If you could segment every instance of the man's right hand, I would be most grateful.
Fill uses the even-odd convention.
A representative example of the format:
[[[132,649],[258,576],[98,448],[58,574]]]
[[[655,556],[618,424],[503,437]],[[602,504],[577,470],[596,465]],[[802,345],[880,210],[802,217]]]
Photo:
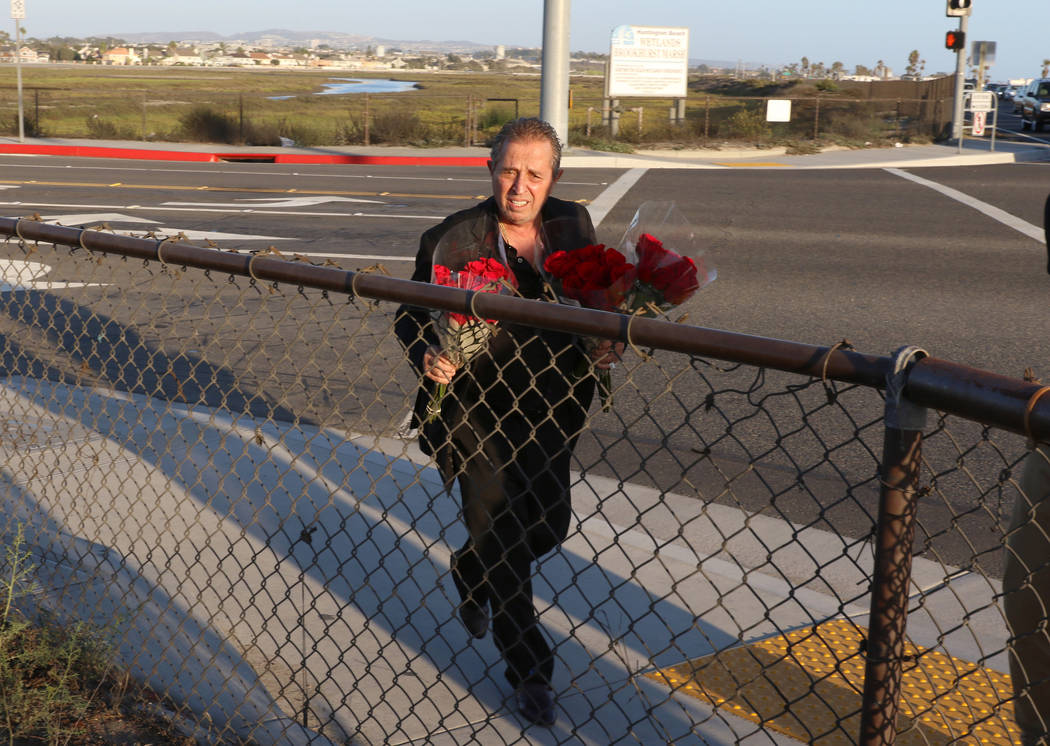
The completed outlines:
[[[450,383],[458,369],[439,347],[432,345],[425,350],[423,358],[423,365],[424,375],[437,383],[446,384]]]

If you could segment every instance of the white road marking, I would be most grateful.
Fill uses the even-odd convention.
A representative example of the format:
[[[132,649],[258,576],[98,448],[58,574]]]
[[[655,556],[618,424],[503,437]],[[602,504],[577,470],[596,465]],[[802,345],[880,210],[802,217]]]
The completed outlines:
[[[490,183],[491,178],[487,176],[472,178],[443,177],[401,176],[366,174],[359,174],[324,172],[312,172],[256,171],[247,172],[252,176],[286,176],[340,179],[364,179],[451,182]],[[157,168],[129,167],[117,167],[35,164],[19,163],[18,168],[56,169],[133,172],[156,172]],[[230,174],[245,175],[245,170],[212,169],[208,164],[202,164],[202,168],[196,169],[164,167],[164,173],[217,174]],[[558,182],[564,185],[587,186],[604,186],[608,182],[573,182],[563,179]]]
[[[103,286],[107,283],[58,282],[38,279],[45,276],[51,272],[53,268],[49,265],[41,263],[14,259],[0,259],[0,293],[4,293],[21,290],[52,290],[99,286]]]
[[[239,199],[233,202],[194,202],[172,201],[161,203],[163,205],[216,207],[240,207],[247,203],[258,203],[259,208],[287,208],[316,205],[331,202],[343,202],[385,204],[384,201],[352,198],[330,195],[316,195],[285,198],[249,198]]]
[[[324,217],[356,217],[393,219],[414,219],[434,221],[436,223],[442,221],[447,215],[417,215],[389,214],[326,212],[271,210],[255,208],[214,208],[126,205],[48,203],[25,201],[15,201],[13,202],[0,202],[0,207],[27,207],[110,210],[135,210],[204,213],[233,213],[267,215],[282,215]]]
[[[912,174],[897,168],[885,168],[887,172],[929,188],[949,198],[957,201],[1035,240],[1041,244],[1045,244],[1045,238],[1043,229],[1035,226],[999,208],[979,200],[962,192],[927,179]]]
[[[595,227],[599,226],[600,224],[615,205],[646,172],[646,168],[635,168],[627,171],[600,193],[598,197],[589,204],[588,209]]]
[[[43,221],[52,224],[67,226],[94,225],[111,222],[157,224],[157,221],[125,215],[120,213],[108,212],[100,213],[85,213],[41,216]]]
[[[347,259],[361,259],[373,261],[408,262],[415,262],[415,256],[397,256],[383,255],[361,254],[344,254],[330,253],[310,252],[296,252],[305,256],[312,257]]]
[[[42,219],[44,223],[68,227],[80,226],[95,228],[103,222],[113,234],[133,236],[140,235],[145,232],[152,232],[158,238],[167,238],[181,235],[188,240],[254,240],[271,242],[275,241],[298,240],[293,238],[273,236],[204,231],[166,226],[157,221],[128,216],[118,213],[84,213],[79,214],[45,216]],[[139,230],[115,228],[109,225],[111,223],[129,223],[152,226],[151,231],[146,231],[145,226]]]

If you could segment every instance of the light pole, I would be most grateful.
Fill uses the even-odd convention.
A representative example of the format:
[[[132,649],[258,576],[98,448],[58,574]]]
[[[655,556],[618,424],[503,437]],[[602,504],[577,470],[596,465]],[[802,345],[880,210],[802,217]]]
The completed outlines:
[[[568,114],[569,74],[570,70],[569,57],[570,0],[545,0],[541,80],[540,117],[554,128],[564,146],[568,146]]]
[[[21,22],[25,17],[25,0],[11,0],[11,17],[15,21],[16,35],[16,51],[15,49],[17,89],[19,142],[24,142],[24,117],[22,83],[21,66]]]

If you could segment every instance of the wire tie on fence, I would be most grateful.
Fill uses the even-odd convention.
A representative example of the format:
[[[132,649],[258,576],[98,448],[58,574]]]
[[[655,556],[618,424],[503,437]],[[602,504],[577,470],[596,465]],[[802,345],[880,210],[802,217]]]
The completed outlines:
[[[248,267],[248,272],[250,276],[254,281],[259,282],[263,281],[255,275],[254,271],[253,266],[254,261],[267,252],[256,252],[258,253],[253,253],[249,260]]]
[[[470,308],[471,314],[474,318],[481,319],[481,315],[477,311],[475,307],[475,303],[477,299],[481,294],[481,292],[473,291],[470,297]]]
[[[1050,390],[1050,386],[1043,386],[1030,397],[1026,406],[1024,417],[1024,428],[1027,439],[1027,446],[1029,450],[1035,450],[1036,446],[1036,442],[1031,430],[1031,425],[1030,421],[1031,415],[1039,399]]]
[[[176,238],[169,236],[159,241],[157,247],[157,260],[161,263],[162,267],[167,268],[168,264],[163,257],[163,249],[166,243],[176,241]]]
[[[831,355],[839,348],[851,350],[855,348],[845,337],[843,339],[829,348],[824,357],[822,367],[821,381],[829,404],[835,403],[838,393],[833,390],[829,384],[827,373]]]
[[[360,273],[379,273],[389,277],[390,274],[383,264],[377,263],[365,268],[357,270]]]
[[[634,319],[644,315],[644,309],[639,309],[629,316],[626,335],[627,337],[627,342],[635,353],[644,361],[647,361],[651,359],[651,355],[650,355],[639,348],[632,339],[632,326]]]

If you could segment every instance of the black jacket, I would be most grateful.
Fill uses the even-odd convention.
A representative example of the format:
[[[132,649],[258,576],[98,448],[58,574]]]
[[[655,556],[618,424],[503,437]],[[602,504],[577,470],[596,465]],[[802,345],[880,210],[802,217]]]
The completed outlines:
[[[398,309],[394,329],[421,381],[413,412],[412,427],[420,427],[420,445],[424,452],[435,457],[446,481],[454,477],[463,458],[472,455],[462,453],[468,441],[474,449],[485,434],[497,431],[513,445],[531,437],[543,440],[546,449],[573,448],[593,395],[593,377],[579,374],[588,364],[579,339],[570,334],[501,323],[484,350],[459,371],[449,386],[440,414],[433,422],[425,422],[426,407],[433,394],[434,382],[421,375],[423,355],[428,345],[440,344],[428,310],[405,305]],[[496,201],[490,198],[474,207],[455,213],[422,235],[412,280],[430,283],[435,250],[443,239],[475,243],[480,257],[499,257]],[[541,212],[548,247],[572,250],[595,242],[595,232],[587,210],[577,204],[549,197]],[[526,297],[543,298],[542,282],[529,265],[514,267],[521,294]]]

